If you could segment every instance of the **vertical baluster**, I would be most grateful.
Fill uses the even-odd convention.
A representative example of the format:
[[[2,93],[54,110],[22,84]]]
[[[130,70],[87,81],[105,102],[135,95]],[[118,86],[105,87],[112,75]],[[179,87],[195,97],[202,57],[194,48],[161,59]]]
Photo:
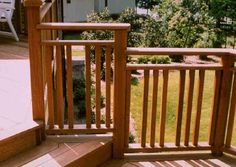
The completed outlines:
[[[130,108],[131,92],[131,71],[127,71],[126,76],[126,101],[125,116],[125,120],[126,118],[125,123],[125,146],[127,149],[129,142],[129,131],[130,125],[129,127],[130,121]]]
[[[90,46],[86,46],[85,49],[85,58],[86,74],[86,126],[87,128],[91,128],[91,64],[90,60],[91,62],[90,53]]]
[[[199,77],[198,88],[197,103],[197,107],[196,116],[195,123],[194,134],[193,145],[197,146],[198,145],[199,131],[200,126],[201,112],[202,107],[203,93],[204,85],[205,71],[203,70],[199,70]]]
[[[215,126],[216,128],[217,113],[219,101],[219,97],[220,87],[221,77],[222,71],[218,71],[220,70],[216,71],[215,72],[214,90],[214,93],[212,105],[212,109],[211,122],[209,135],[210,133],[209,140],[209,145],[213,145],[214,139],[214,134],[216,129]]]
[[[73,116],[73,88],[72,71],[72,56],[71,45],[67,45],[69,46],[66,46],[66,51],[67,59],[66,64],[67,62],[67,93],[68,109],[67,107],[68,115],[68,120],[69,128],[73,128],[74,117]]]
[[[110,122],[111,116],[110,112],[112,111],[110,111],[111,105],[111,86],[110,82],[111,76],[111,47],[109,46],[107,46],[106,51],[106,69],[105,73],[106,89],[106,127],[109,128],[110,128]]]
[[[233,90],[232,91],[231,103],[229,117],[227,131],[226,143],[226,147],[231,147],[231,143],[233,132],[235,117],[236,101],[236,72],[234,72]]]
[[[49,120],[49,128],[52,129],[54,128],[55,121],[54,120],[54,105],[53,88],[53,79],[52,74],[53,76],[52,69],[52,47],[48,46],[45,46],[45,67],[46,73],[45,71],[47,86],[47,96],[48,104]]]
[[[162,99],[161,106],[160,123],[160,141],[159,145],[162,147],[164,147],[165,130],[166,114],[167,106],[167,102],[168,86],[168,79],[169,71],[167,70],[163,70],[163,82]]]
[[[183,110],[184,100],[185,85],[186,71],[187,70],[180,70],[180,79],[179,83],[180,81],[179,88],[179,99],[177,115],[176,133],[176,140],[175,142],[176,146],[180,146],[181,131],[182,123]]]
[[[147,121],[148,105],[148,93],[149,89],[148,91],[149,85],[149,72],[150,71],[146,70],[144,72],[144,87],[143,102],[143,109],[142,124],[142,130],[141,134],[142,132],[141,142],[141,146],[144,147],[146,146],[146,141],[147,125]]]
[[[192,106],[193,100],[194,86],[195,72],[194,70],[190,70],[189,73],[189,80],[188,91],[187,110],[186,117],[185,134],[184,145],[187,146],[189,145],[190,127],[191,121]]]
[[[100,100],[101,98],[101,76],[100,78],[101,72],[101,48],[100,46],[96,46],[95,49],[95,54],[96,70],[96,127],[99,128],[100,128],[100,124],[101,114],[100,110],[101,110]]]
[[[152,103],[152,107],[151,124],[151,131],[150,142],[150,146],[153,147],[155,146],[155,140],[156,124],[156,120],[157,104],[158,90],[158,86],[159,72],[158,70],[154,70],[153,73],[153,86]]]
[[[58,124],[60,129],[63,129],[64,125],[64,118],[63,107],[64,109],[63,100],[63,87],[62,70],[62,59],[61,46],[56,46],[56,91],[57,107],[57,118]]]

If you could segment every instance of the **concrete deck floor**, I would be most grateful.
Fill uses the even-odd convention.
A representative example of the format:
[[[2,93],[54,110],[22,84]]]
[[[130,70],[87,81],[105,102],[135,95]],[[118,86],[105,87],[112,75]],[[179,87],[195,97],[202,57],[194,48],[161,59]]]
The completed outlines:
[[[0,36],[0,107],[1,105],[0,112],[0,140],[6,131],[15,129],[22,123],[27,121],[31,121],[32,117],[30,83],[29,63],[28,56],[28,45],[25,41],[15,42],[15,40],[2,38]]]

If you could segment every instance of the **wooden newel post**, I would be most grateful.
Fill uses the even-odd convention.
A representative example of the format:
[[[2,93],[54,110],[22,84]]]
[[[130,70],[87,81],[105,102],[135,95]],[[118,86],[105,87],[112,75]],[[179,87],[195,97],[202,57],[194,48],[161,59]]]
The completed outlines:
[[[217,118],[215,135],[214,140],[213,148],[212,153],[213,155],[220,156],[224,153],[223,152],[222,148],[224,147],[224,143],[226,134],[227,123],[228,113],[230,101],[230,97],[232,82],[232,73],[230,70],[234,65],[233,56],[229,55],[226,55],[222,56],[222,61],[221,61],[223,68],[222,76],[221,81],[220,88],[219,101]]]
[[[123,158],[124,154],[124,137],[125,131],[124,133],[125,127],[125,103],[126,71],[126,59],[127,41],[127,37],[128,29],[124,29],[126,30],[119,30],[115,31],[115,37],[114,66],[114,134],[113,136],[114,140],[113,151],[113,157],[116,158]]]
[[[40,22],[40,6],[42,5],[42,1],[40,0],[26,0],[24,1],[24,5],[26,8],[27,12],[28,32],[29,54],[30,64],[31,86],[32,101],[33,119],[39,121],[44,121],[44,101],[43,82],[43,70],[42,63],[41,44],[40,46],[41,39],[41,35],[40,31],[36,27]]]

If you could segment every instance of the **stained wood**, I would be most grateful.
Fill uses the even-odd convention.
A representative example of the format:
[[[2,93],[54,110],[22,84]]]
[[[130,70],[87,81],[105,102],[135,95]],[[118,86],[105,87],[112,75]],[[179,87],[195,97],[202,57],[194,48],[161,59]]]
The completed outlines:
[[[205,75],[205,71],[203,70],[199,70],[199,77],[198,88],[197,103],[197,107],[195,123],[194,134],[193,145],[197,146],[198,145],[199,131],[200,127],[201,113],[203,97],[204,81]]]
[[[162,98],[161,105],[160,122],[160,141],[159,143],[160,147],[164,147],[165,130],[166,117],[167,107],[167,103],[168,87],[168,79],[169,71],[167,70],[163,70],[163,81]]]
[[[111,47],[106,47],[106,69],[105,74],[106,90],[106,127],[109,128],[110,126],[111,120],[110,122],[111,118]]]
[[[214,89],[214,93],[212,101],[212,109],[211,120],[209,132],[209,145],[213,145],[214,143],[214,137],[216,129],[217,114],[219,102],[220,90],[221,81],[222,71],[215,71]]]
[[[46,15],[46,14],[50,12],[51,10],[52,5],[55,3],[55,0],[53,0],[50,2],[44,3],[41,8],[40,11],[40,20],[42,21]]]
[[[198,147],[191,145],[187,146],[187,147],[182,145],[178,146],[175,146],[175,143],[165,143],[165,146],[163,147],[159,146],[159,147],[157,146],[153,148],[153,147],[146,146],[145,148],[140,146],[137,142],[137,144],[131,144],[128,146],[130,147],[124,150],[128,153],[141,153],[139,152],[146,153],[151,153],[164,152],[177,151],[194,151],[209,150],[211,149],[211,145],[210,147],[207,143],[200,143],[199,141],[199,146],[196,146]]]
[[[179,92],[178,109],[177,114],[176,131],[176,137],[175,142],[176,146],[180,146],[181,131],[182,125],[183,110],[184,100],[185,84],[186,72],[185,70],[181,70],[180,73],[180,77]]]
[[[234,74],[234,78],[232,92],[231,102],[229,114],[228,121],[227,133],[226,140],[226,147],[231,147],[231,143],[233,135],[233,131],[235,124],[235,120],[236,98],[236,71]],[[235,131],[234,133],[236,133]]]
[[[198,69],[207,70],[221,70],[223,69],[221,65],[213,64],[202,65],[202,64],[184,64],[127,64],[127,70],[200,70]]]
[[[59,45],[73,45],[92,46],[96,45],[105,46],[109,46],[107,45],[111,46],[114,45],[114,40],[44,40],[43,39],[42,44],[47,45],[54,45],[52,46]]]
[[[64,109],[63,102],[63,86],[62,69],[62,58],[61,47],[57,46],[56,49],[56,98],[57,112],[57,119],[59,127],[59,128],[63,129],[64,123],[64,116],[63,107]]]
[[[87,46],[85,48],[85,58],[86,74],[86,124],[87,128],[91,128],[91,63],[90,52],[90,48],[91,47]]]
[[[47,29],[60,30],[122,30],[129,31],[130,27],[130,24],[124,23],[57,23],[53,22],[55,23],[42,23],[38,25],[37,26],[38,29],[47,30]]]
[[[100,46],[96,46],[95,49],[95,55],[96,71],[95,69],[96,75],[96,94],[95,92],[96,96],[96,124],[97,128],[100,128],[101,114],[101,103],[100,105],[101,101],[100,102],[101,98],[101,48]]]
[[[186,55],[184,56],[193,55],[218,55],[216,56],[229,55],[230,53],[234,53],[236,52],[232,49],[228,49],[204,48],[138,48],[128,47],[127,50],[127,54],[130,55]]]
[[[189,80],[188,91],[187,104],[186,119],[185,132],[184,141],[184,145],[187,146],[189,145],[190,129],[191,122],[192,106],[193,100],[194,86],[195,72],[194,70],[190,70],[189,73]]]
[[[45,50],[45,71],[47,86],[47,100],[48,104],[49,120],[49,127],[50,129],[54,128],[54,104],[53,85],[53,81],[52,64],[52,47],[47,47],[46,45]]]
[[[74,121],[73,106],[73,87],[72,72],[73,68],[72,70],[72,54],[71,45],[67,45],[66,47],[66,51],[67,59],[66,58],[67,70],[67,99],[68,109],[67,107],[68,115],[68,120],[69,128],[73,128]]]
[[[230,102],[230,98],[232,82],[232,73],[230,70],[234,65],[234,58],[233,56],[225,55],[222,58],[222,63],[224,70],[223,68],[223,73],[221,82],[220,93],[219,108],[217,118],[221,118],[219,119],[217,119],[216,130],[216,132],[214,138],[215,139],[214,143],[214,147],[213,151],[212,151],[214,155],[222,155],[223,153],[221,148],[224,146],[225,142],[226,130],[228,114],[229,113],[228,111]]]
[[[125,116],[125,140],[124,144],[125,142],[125,147],[128,147],[129,142],[130,126],[130,109],[131,93],[131,71],[127,71],[126,76],[126,101]]]
[[[143,105],[142,122],[141,139],[141,146],[144,147],[146,146],[146,141],[147,127],[147,123],[148,107],[148,99],[149,83],[149,71],[145,70],[144,73],[144,88],[143,101]]]
[[[114,112],[114,127],[115,129],[113,139],[113,157],[116,158],[123,158],[124,156],[124,140],[125,132],[124,134],[125,124],[125,104],[126,106],[125,97],[126,95],[124,90],[126,89],[126,59],[127,53],[126,55],[127,43],[127,30],[122,30],[124,31],[119,30],[121,31],[115,31],[115,35],[114,66],[114,98],[113,102]]]
[[[151,129],[150,142],[150,146],[153,147],[155,146],[155,142],[156,126],[156,121],[157,105],[158,89],[159,73],[159,71],[158,70],[154,70],[153,73],[153,84],[152,101],[152,105],[151,122]]]

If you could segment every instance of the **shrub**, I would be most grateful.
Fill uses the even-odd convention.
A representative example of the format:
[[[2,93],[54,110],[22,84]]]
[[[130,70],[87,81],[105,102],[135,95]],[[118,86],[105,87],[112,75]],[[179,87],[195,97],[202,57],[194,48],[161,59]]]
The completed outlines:
[[[135,86],[139,84],[139,81],[137,77],[131,77],[131,85],[135,85]]]
[[[170,58],[172,62],[183,62],[183,55],[170,55],[169,58]]]
[[[135,136],[131,133],[129,133],[129,143],[135,143]]]
[[[164,57],[156,56],[154,56],[150,58],[151,63],[154,64],[169,64],[171,62],[170,58],[166,56]]]
[[[149,60],[150,62],[150,57],[146,56],[144,57],[140,57],[137,59],[137,63],[140,64],[148,64]]]

